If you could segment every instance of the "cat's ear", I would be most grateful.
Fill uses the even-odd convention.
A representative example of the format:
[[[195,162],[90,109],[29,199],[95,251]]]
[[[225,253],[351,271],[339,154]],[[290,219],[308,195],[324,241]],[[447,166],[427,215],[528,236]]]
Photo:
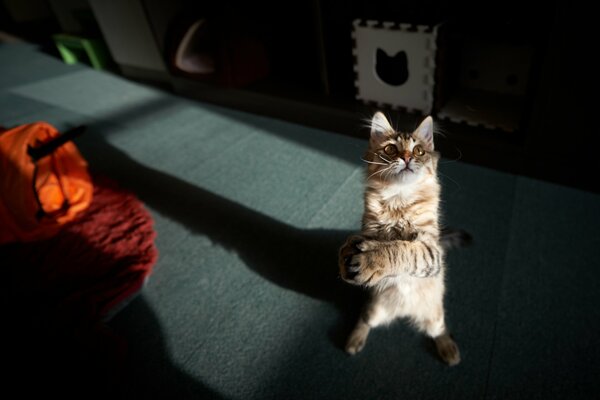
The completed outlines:
[[[371,138],[376,140],[380,140],[389,136],[394,130],[387,119],[382,112],[376,112],[371,121]]]
[[[421,122],[418,128],[414,131],[413,136],[416,139],[418,139],[423,142],[425,147],[427,151],[434,151],[433,134],[433,120],[430,115]]]

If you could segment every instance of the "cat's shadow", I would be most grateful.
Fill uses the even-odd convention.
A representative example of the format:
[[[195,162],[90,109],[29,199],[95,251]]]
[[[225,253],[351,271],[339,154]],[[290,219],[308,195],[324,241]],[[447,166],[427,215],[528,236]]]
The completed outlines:
[[[107,142],[100,135],[94,135],[93,140],[86,140],[78,144],[93,171],[107,175],[135,193],[141,200],[153,209],[185,226],[192,231],[207,236],[216,243],[237,253],[249,268],[267,280],[279,286],[314,298],[332,303],[339,309],[341,318],[332,324],[330,338],[336,346],[341,348],[348,332],[358,315],[366,295],[365,291],[344,283],[339,276],[337,265],[337,250],[352,232],[343,230],[298,229],[205,190],[176,177],[137,162],[122,151]]]

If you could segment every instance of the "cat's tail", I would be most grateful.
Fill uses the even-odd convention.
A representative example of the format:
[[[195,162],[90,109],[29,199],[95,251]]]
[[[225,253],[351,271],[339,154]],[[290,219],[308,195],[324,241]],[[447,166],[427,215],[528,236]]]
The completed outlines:
[[[464,230],[460,229],[447,228],[443,228],[441,232],[440,239],[440,243],[444,249],[450,249],[468,246],[472,243],[473,239],[469,233]]]

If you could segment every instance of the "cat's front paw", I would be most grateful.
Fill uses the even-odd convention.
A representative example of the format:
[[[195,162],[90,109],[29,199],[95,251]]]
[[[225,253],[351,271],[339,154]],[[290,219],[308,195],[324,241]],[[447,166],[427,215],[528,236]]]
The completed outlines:
[[[342,274],[343,279],[347,282],[352,284],[359,285],[372,286],[378,283],[384,276],[383,271],[379,268],[377,266],[376,256],[372,250],[369,250],[355,255],[348,259],[345,265],[345,274]]]
[[[370,286],[376,284],[383,276],[377,267],[376,256],[375,251],[378,245],[377,241],[368,240],[361,236],[357,235],[350,237],[342,247],[339,254],[339,266],[342,279],[349,283],[357,285],[365,285]]]
[[[338,265],[340,273],[343,279],[345,279],[350,276],[348,268],[353,257],[357,254],[361,253],[362,244],[365,240],[365,238],[359,235],[354,235],[349,237],[339,251],[338,258]]]

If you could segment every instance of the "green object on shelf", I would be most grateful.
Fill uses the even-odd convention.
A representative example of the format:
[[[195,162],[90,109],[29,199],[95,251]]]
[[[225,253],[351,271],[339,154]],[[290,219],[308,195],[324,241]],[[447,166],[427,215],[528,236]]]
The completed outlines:
[[[65,64],[74,64],[79,62],[91,65],[94,69],[101,70],[107,69],[110,62],[110,57],[107,49],[104,43],[98,40],[91,39],[65,34],[57,34],[52,36]]]

